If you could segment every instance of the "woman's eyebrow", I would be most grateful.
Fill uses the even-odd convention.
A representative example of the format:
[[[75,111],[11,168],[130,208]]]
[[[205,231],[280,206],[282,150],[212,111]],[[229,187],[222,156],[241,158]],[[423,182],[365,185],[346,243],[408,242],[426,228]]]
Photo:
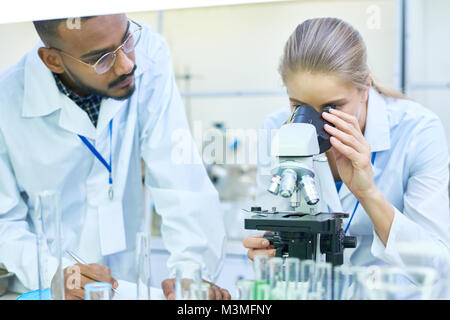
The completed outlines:
[[[330,101],[322,105],[322,106],[331,105],[329,104],[334,105],[332,104],[339,105],[345,104],[349,101],[345,98],[340,98],[342,99],[338,99],[336,100]]]
[[[289,98],[290,101],[297,104],[302,105],[306,104],[298,100],[291,98]]]

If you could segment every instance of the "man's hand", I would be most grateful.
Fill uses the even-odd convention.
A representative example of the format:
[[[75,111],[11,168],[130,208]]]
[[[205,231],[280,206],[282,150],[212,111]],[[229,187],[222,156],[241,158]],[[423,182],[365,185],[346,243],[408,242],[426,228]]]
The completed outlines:
[[[96,282],[109,282],[115,290],[118,286],[118,282],[113,278],[111,276],[110,268],[102,265],[94,264],[85,265],[79,264],[74,265],[64,269],[64,278],[65,300],[85,300],[85,293],[84,286],[89,283]],[[56,274],[52,280],[52,287],[56,286]]]
[[[275,256],[275,252],[274,246],[270,244],[269,240],[263,238],[264,234],[264,233],[258,235],[244,238],[243,243],[244,247],[248,249],[247,254],[248,258],[253,261],[255,255],[258,254],[264,254],[268,256],[270,258]],[[270,231],[266,231],[265,233],[270,233]]]
[[[229,292],[225,289],[221,288],[214,284],[210,282],[203,280],[204,283],[206,283],[210,284],[209,299],[212,300],[231,300],[231,296]],[[168,300],[175,300],[175,279],[171,278],[172,279],[167,279],[163,280],[161,285],[165,296]]]

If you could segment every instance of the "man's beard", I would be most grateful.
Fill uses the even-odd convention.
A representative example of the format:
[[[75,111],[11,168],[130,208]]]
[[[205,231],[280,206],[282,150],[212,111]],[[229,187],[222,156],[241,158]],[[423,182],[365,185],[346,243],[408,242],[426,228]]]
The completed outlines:
[[[83,84],[76,76],[67,69],[66,71],[70,77],[73,83],[73,86],[87,95],[94,95],[99,96],[105,98],[111,98],[115,100],[125,100],[129,98],[134,93],[135,89],[135,85],[125,94],[121,96],[113,96],[109,95],[105,92],[91,87]],[[133,69],[130,73],[121,76],[117,79],[108,84],[108,88],[112,88],[117,84],[123,81],[127,78],[134,75],[135,71],[137,67],[136,64]]]

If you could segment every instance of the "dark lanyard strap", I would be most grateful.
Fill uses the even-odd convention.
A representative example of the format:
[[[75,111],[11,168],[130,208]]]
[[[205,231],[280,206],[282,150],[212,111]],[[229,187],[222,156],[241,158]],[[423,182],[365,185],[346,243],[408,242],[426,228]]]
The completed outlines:
[[[344,233],[348,233],[347,232],[353,219],[355,213],[357,209],[359,204],[359,200],[358,199],[352,214],[346,227]],[[372,167],[374,165],[376,154],[377,153],[373,152],[371,158]]]
[[[78,135],[79,137],[82,141],[94,155],[105,167],[108,170],[109,174],[109,184],[111,185],[113,184],[112,175],[112,130],[113,120],[111,119],[109,126],[110,149],[109,160],[109,165],[106,161],[93,145],[89,142],[87,138],[81,135]],[[111,196],[111,190],[113,189],[110,189],[110,198]]]

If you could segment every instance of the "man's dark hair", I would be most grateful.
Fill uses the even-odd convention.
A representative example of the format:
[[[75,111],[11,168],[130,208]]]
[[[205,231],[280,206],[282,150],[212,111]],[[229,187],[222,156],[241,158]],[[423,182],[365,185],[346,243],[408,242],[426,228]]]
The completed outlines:
[[[62,22],[66,22],[69,18],[64,18],[60,19],[42,20],[37,21],[33,21],[34,26],[41,40],[48,46],[53,46],[59,37],[59,33],[58,28]],[[88,19],[95,17],[96,16],[87,16],[85,17],[80,17],[80,23]]]

